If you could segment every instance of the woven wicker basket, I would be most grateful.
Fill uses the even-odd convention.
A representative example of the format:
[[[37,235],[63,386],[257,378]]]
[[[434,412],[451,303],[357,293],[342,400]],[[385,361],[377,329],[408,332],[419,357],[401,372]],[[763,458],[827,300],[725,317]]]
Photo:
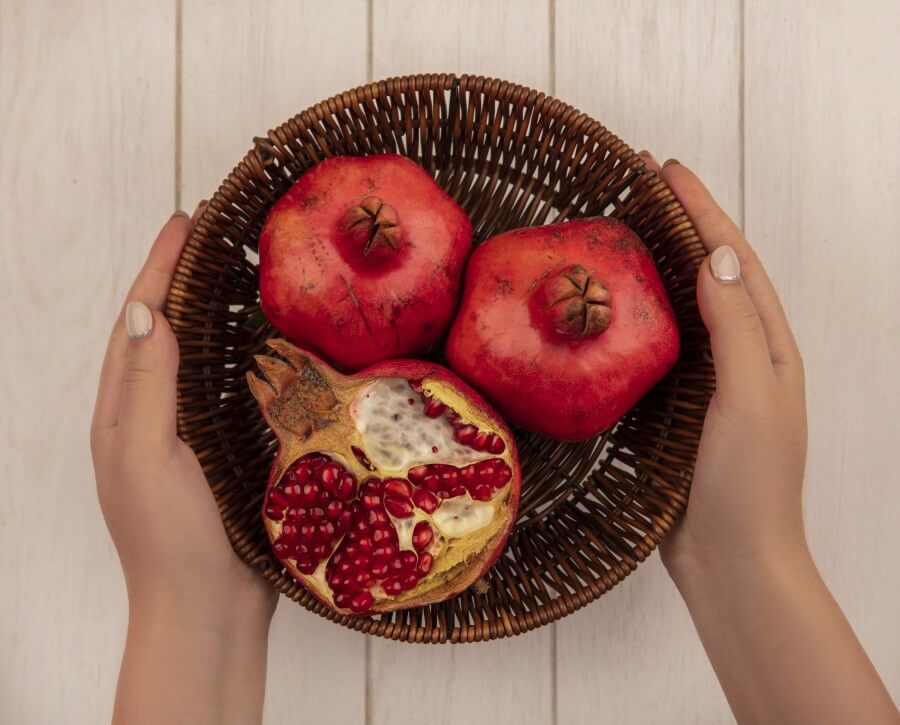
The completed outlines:
[[[544,94],[500,80],[446,74],[410,76],[372,83],[323,101],[260,138],[211,198],[180,259],[165,311],[180,341],[178,432],[197,452],[219,505],[227,533],[241,558],[260,571],[277,590],[309,609],[352,629],[408,642],[471,642],[515,635],[554,621],[588,604],[624,578],[651,553],[685,508],[705,410],[714,385],[707,338],[695,305],[695,276],[704,252],[689,219],[666,185],[619,139],[590,117]],[[611,430],[586,443],[563,443],[524,433],[517,434],[524,475],[520,516],[506,550],[486,577],[468,591],[441,604],[373,617],[345,617],[329,612],[288,575],[272,555],[260,516],[261,497],[276,444],[246,387],[244,375],[273,329],[247,323],[258,315],[256,247],[259,231],[270,207],[303,172],[325,157],[343,154],[364,155],[386,152],[402,153],[423,165],[472,217],[477,242],[508,229],[594,215],[611,215],[633,227],[651,250],[675,308],[683,338],[683,352],[677,367]]]

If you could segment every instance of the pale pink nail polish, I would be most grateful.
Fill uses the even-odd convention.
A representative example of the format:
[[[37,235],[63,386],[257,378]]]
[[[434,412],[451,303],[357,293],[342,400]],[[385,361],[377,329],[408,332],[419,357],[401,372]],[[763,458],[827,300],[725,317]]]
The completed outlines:
[[[144,303],[133,301],[127,304],[125,312],[125,325],[129,338],[133,341],[138,341],[150,335],[153,327],[153,317],[151,311]]]
[[[710,270],[715,279],[723,283],[736,283],[740,281],[740,265],[738,257],[732,248],[726,244],[715,249],[710,256]]]

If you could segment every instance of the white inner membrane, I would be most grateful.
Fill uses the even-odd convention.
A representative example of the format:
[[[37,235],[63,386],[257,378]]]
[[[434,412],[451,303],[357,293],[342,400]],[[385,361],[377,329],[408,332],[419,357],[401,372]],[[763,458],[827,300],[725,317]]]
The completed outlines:
[[[487,458],[486,454],[463,445],[453,439],[454,429],[444,417],[432,418],[425,415],[423,397],[415,392],[406,379],[380,378],[362,390],[354,401],[351,410],[357,429],[363,438],[364,448],[369,459],[376,467],[405,477],[409,468],[419,465],[438,461],[457,466],[463,466]]]

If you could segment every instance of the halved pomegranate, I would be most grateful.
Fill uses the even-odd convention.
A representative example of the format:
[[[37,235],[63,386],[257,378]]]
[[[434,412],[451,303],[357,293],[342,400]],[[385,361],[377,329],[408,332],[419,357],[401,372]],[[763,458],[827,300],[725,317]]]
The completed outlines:
[[[249,386],[280,443],[264,497],[263,519],[275,554],[293,576],[328,606],[341,613],[383,612],[441,601],[467,588],[483,575],[503,549],[518,508],[521,475],[512,433],[484,400],[454,375],[438,365],[414,360],[387,360],[351,376],[343,376],[318,359],[283,340],[270,340],[268,345],[284,359],[257,355],[257,362],[268,383],[248,372]]]

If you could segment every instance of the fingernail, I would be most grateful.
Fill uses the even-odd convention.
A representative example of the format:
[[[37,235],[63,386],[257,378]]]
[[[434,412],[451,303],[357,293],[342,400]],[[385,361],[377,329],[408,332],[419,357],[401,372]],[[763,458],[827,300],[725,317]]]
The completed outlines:
[[[172,218],[178,217],[182,217],[188,219],[190,219],[190,215],[185,211],[181,209],[177,210],[173,213]]]
[[[679,165],[680,163],[677,159],[671,158],[665,161],[662,168],[666,168],[672,165]]]
[[[732,248],[726,244],[715,249],[710,256],[710,270],[715,279],[723,283],[737,283],[740,279],[740,265],[738,257]]]
[[[646,162],[655,162],[655,158],[648,150],[644,149],[644,150],[639,151],[638,155]]]
[[[153,325],[153,317],[149,308],[143,303],[136,301],[132,301],[127,304],[125,312],[125,323],[127,332],[131,341],[137,341],[149,336],[152,331]]]

